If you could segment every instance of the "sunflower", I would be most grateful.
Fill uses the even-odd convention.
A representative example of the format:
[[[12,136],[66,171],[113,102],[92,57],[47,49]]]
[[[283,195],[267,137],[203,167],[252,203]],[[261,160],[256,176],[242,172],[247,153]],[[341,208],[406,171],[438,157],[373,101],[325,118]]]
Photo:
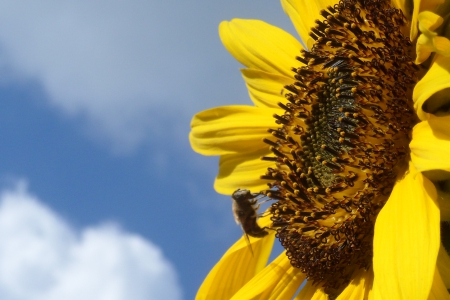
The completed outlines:
[[[254,106],[230,106],[214,108],[197,114],[193,119],[190,140],[194,150],[205,155],[220,155],[219,173],[214,188],[220,193],[231,195],[237,188],[259,191],[274,202],[259,221],[260,228],[269,228],[264,238],[250,238],[250,252],[244,236],[228,250],[206,278],[197,295],[197,299],[293,299],[393,299],[448,299],[450,284],[450,257],[441,242],[441,221],[450,221],[450,158],[450,124],[448,90],[450,86],[450,43],[444,21],[449,8],[442,1],[414,2],[414,6],[404,1],[370,0],[281,0],[282,6],[293,22],[303,44],[281,29],[257,20],[236,20],[220,23],[219,32],[223,43],[233,56],[247,68],[241,70]],[[275,237],[280,241],[285,251],[267,265]],[[424,66],[414,65],[414,43],[416,39],[416,62]]]

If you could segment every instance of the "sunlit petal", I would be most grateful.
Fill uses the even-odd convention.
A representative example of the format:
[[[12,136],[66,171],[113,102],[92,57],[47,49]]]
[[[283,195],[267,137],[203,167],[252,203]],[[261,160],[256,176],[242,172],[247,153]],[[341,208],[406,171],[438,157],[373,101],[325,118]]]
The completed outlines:
[[[218,193],[230,195],[238,188],[244,188],[256,192],[267,189],[267,180],[260,179],[260,176],[265,174],[268,167],[274,167],[274,162],[266,161],[262,161],[259,157],[272,155],[267,150],[263,149],[263,150],[238,154],[230,154],[221,156],[219,164],[219,173],[215,180],[214,187]]]
[[[300,291],[298,295],[296,296],[295,300],[328,300],[329,298],[327,294],[323,291],[323,288],[318,287],[317,284],[315,286],[312,281],[308,281],[305,285]]]
[[[301,285],[305,280],[306,278],[305,274],[298,269],[291,267],[283,276],[278,282],[271,292],[268,290],[262,294],[260,298],[262,300],[268,299],[269,300],[277,300],[292,299],[292,298],[298,290]],[[266,293],[268,295],[266,298]]]
[[[317,0],[313,1],[309,0],[281,0],[281,3],[284,10],[289,16],[301,39],[305,46],[312,43],[312,39],[309,35],[311,28],[315,26],[315,20],[319,18],[319,14],[321,10],[333,5],[336,4],[336,0]]]
[[[291,67],[299,64],[295,57],[299,55],[300,51],[303,47],[296,39],[286,32],[274,26],[258,20],[250,20],[234,19],[229,22],[222,22],[219,27],[219,34],[224,45],[233,56],[246,67],[256,69],[270,73],[282,75],[289,77],[292,76]]]
[[[351,300],[368,299],[373,296],[371,296],[372,287],[374,275],[372,269],[366,270],[361,268],[354,276],[350,283],[338,297],[337,300]]]
[[[305,275],[300,272],[299,270],[292,267],[289,260],[284,252],[272,262],[264,269],[260,272],[234,295],[231,299],[235,300],[248,299],[259,299],[263,300],[270,299],[290,299],[295,293],[301,283],[305,279]]]
[[[262,142],[263,138],[271,136],[267,133],[268,128],[274,127],[275,121],[272,115],[277,112],[277,109],[261,108],[250,106],[222,106],[201,112],[195,115],[191,122],[191,132],[189,136],[192,148],[196,151],[204,155],[220,155],[241,152],[249,152],[268,147]]]
[[[254,69],[242,69],[241,71],[249,91],[250,97],[255,105],[259,107],[266,107],[279,108],[278,103],[280,102],[284,103],[286,102],[284,86],[293,84],[294,80],[292,76],[288,77],[281,75],[266,72]]]
[[[235,243],[224,255],[216,265],[210,272],[204,281],[199,290],[196,297],[197,300],[228,300],[233,295],[252,278],[262,270],[266,264],[273,246],[274,237],[275,233],[269,230],[269,234],[263,238],[258,239],[250,237],[250,243],[252,250],[250,250],[247,240],[244,236]],[[270,221],[270,217],[260,218],[258,224],[263,227],[269,225]]]
[[[407,173],[402,179],[397,182],[388,201],[378,216],[375,226],[374,249],[374,256],[373,261],[375,277],[374,281],[380,295],[388,299],[426,299],[430,291],[433,281],[440,241],[439,207],[436,202],[436,191],[432,183],[420,173],[414,176],[414,171]]]

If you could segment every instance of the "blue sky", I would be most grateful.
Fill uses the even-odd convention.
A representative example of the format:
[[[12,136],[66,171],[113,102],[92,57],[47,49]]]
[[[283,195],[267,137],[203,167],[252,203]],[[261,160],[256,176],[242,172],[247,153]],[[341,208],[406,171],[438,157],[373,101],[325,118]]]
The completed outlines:
[[[191,150],[188,140],[190,118],[197,112],[214,106],[250,103],[237,63],[222,46],[216,30],[220,21],[235,18],[261,19],[294,32],[278,1],[246,0],[211,1],[99,0],[56,1],[6,0],[0,2],[0,214],[0,299],[192,299],[207,273],[226,250],[241,234],[232,217],[231,200],[213,191],[214,177],[217,171],[217,158],[200,156]]]

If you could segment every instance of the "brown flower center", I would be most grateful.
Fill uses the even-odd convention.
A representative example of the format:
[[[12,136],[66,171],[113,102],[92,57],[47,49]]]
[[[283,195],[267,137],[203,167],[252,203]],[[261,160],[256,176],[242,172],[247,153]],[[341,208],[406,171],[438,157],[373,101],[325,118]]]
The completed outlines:
[[[329,293],[338,291],[349,282],[352,273],[358,268],[370,268],[372,259],[373,228],[376,217],[387,200],[397,178],[401,174],[409,155],[408,145],[411,138],[411,130],[417,119],[413,110],[411,98],[412,88],[417,80],[415,73],[419,68],[412,63],[410,39],[402,34],[406,26],[406,20],[401,10],[392,8],[387,0],[341,0],[339,4],[322,11],[323,20],[317,20],[309,35],[316,41],[310,51],[302,51],[302,55],[296,58],[304,65],[292,69],[296,80],[292,85],[285,86],[287,102],[278,104],[286,111],[283,115],[275,115],[276,121],[281,127],[269,130],[275,139],[265,140],[275,156],[262,158],[276,162],[276,168],[270,168],[262,178],[270,180],[267,196],[277,201],[270,208],[274,228],[293,266],[301,269],[311,279],[324,285]]]

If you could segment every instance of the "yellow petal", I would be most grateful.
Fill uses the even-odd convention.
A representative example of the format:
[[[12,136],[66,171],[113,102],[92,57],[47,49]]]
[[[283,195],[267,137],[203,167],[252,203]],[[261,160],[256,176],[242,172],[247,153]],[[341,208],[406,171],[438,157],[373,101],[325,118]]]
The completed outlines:
[[[412,15],[410,38],[413,42],[416,37],[418,32],[418,25],[419,13],[425,11],[434,11],[436,7],[440,4],[444,3],[444,0],[414,0],[414,6],[413,4],[414,9]]]
[[[271,300],[277,300],[292,299],[292,298],[298,290],[299,288],[306,278],[305,274],[298,269],[293,267],[291,267],[278,281],[271,292],[266,291],[266,293],[262,293],[259,299],[264,300],[266,299]]]
[[[263,269],[267,262],[274,242],[275,234],[273,231],[269,231],[269,234],[263,238],[250,238],[251,251],[244,236],[235,243],[223,256],[210,272],[202,284],[196,296],[196,300],[228,300],[233,295],[252,278]],[[260,219],[258,223],[262,227],[267,226],[271,223],[269,215]]]
[[[422,33],[419,37],[416,46],[416,53],[417,55],[415,63],[420,64],[427,60],[431,53],[437,51],[434,43],[437,33],[432,32],[443,23],[443,18],[436,14],[432,12],[428,11],[424,11],[418,15],[419,29]]]
[[[419,29],[422,33],[419,38],[416,44],[416,54],[417,52],[416,64],[420,64],[426,60],[432,52],[436,52],[438,54],[446,56],[450,56],[450,41],[445,37],[439,36],[435,31],[443,22],[443,18],[437,14],[429,11],[425,11],[420,13],[418,17],[419,23]]]
[[[442,170],[450,172],[450,161],[449,157],[450,151],[450,116],[442,117],[438,117],[431,115],[429,120],[420,122],[413,129],[413,138],[410,144],[411,154],[411,159],[417,171],[421,172],[433,170]]]
[[[216,178],[214,186],[217,192],[222,194],[231,195],[236,189],[241,188],[249,189],[253,192],[257,192],[268,188],[267,184],[269,181],[260,179],[260,176],[266,173],[268,167],[275,168],[275,162],[264,161],[259,158],[262,156],[274,156],[265,149],[264,149],[259,151],[249,153],[231,154],[221,156],[219,164],[219,173]]]
[[[298,270],[291,266],[290,262],[284,251],[278,257],[259,273],[243,287],[231,298],[232,300],[253,299],[267,300],[268,299],[291,299],[305,278],[305,275]]]
[[[427,35],[421,34],[418,39],[416,45],[416,58],[415,62],[416,64],[420,64],[427,60],[431,53],[435,50],[433,44],[433,40],[428,37]]]
[[[449,98],[442,94],[442,98],[431,99],[427,101],[431,96],[440,91],[450,87],[450,57],[446,57],[441,55],[436,55],[436,59],[426,74],[416,85],[413,92],[414,107],[420,120],[426,120],[430,115],[423,110],[425,109],[428,111],[433,112],[434,107],[438,107],[449,103]],[[431,103],[438,100],[438,105]]]
[[[450,40],[444,37],[438,36],[433,39],[433,41],[434,45],[436,53],[437,53],[444,56],[450,56]]]
[[[291,67],[299,67],[300,63],[294,58],[300,54],[300,50],[304,48],[295,38],[283,30],[259,20],[250,20],[234,19],[229,22],[223,21],[219,27],[219,32],[222,42],[229,52],[240,62],[247,67],[271,73],[282,75],[289,77],[292,75]]]
[[[444,248],[442,244],[440,246],[437,262],[437,268],[441,277],[446,288],[450,288],[450,258],[448,254]]]
[[[313,0],[315,1],[307,0],[281,0],[281,3],[284,10],[289,16],[301,39],[304,45],[308,45],[312,43],[307,41],[312,40],[312,39],[309,35],[311,28],[315,26],[315,20],[320,17],[320,11],[327,8],[329,6],[333,6],[338,2],[333,0]]]
[[[312,281],[308,281],[305,285],[300,291],[295,300],[327,300],[329,299],[328,295],[324,292],[322,288],[316,284],[313,284]]]
[[[441,26],[443,22],[443,18],[436,14],[430,11],[423,11],[418,15],[419,29],[422,33],[426,33],[430,34],[434,31],[440,26]],[[435,32],[434,35],[438,35]]]
[[[259,107],[271,107],[279,109],[278,103],[280,102],[284,103],[287,101],[284,95],[285,93],[284,86],[293,84],[296,80],[292,77],[288,77],[281,75],[266,72],[254,69],[242,69],[241,71],[249,91],[250,97],[255,105]]]
[[[249,152],[261,149],[268,149],[267,145],[262,142],[263,138],[271,136],[266,130],[277,126],[273,117],[274,113],[282,114],[283,110],[279,109],[259,108],[251,106],[224,106],[206,110],[195,115],[191,122],[191,130],[189,138],[192,147],[195,151],[205,155],[218,155],[242,152]]]
[[[367,271],[363,269],[358,270],[353,276],[353,278],[350,283],[338,297],[337,300],[351,300],[370,299],[373,282],[373,277],[374,277],[372,268]]]
[[[389,199],[377,217],[375,227],[373,267],[375,276],[374,281],[374,288],[378,289],[375,293],[376,299],[406,299],[410,300],[421,299],[426,299],[430,291],[433,281],[440,242],[440,231],[439,208],[436,202],[436,191],[432,183],[420,173],[414,176],[413,165],[410,165],[410,172],[406,173],[404,177],[396,183]],[[380,296],[385,298],[376,298]]]
[[[418,31],[418,17],[420,10],[420,6],[421,0],[413,0],[413,5],[414,9],[412,15],[411,21],[410,38],[411,41],[414,41],[417,35]]]

